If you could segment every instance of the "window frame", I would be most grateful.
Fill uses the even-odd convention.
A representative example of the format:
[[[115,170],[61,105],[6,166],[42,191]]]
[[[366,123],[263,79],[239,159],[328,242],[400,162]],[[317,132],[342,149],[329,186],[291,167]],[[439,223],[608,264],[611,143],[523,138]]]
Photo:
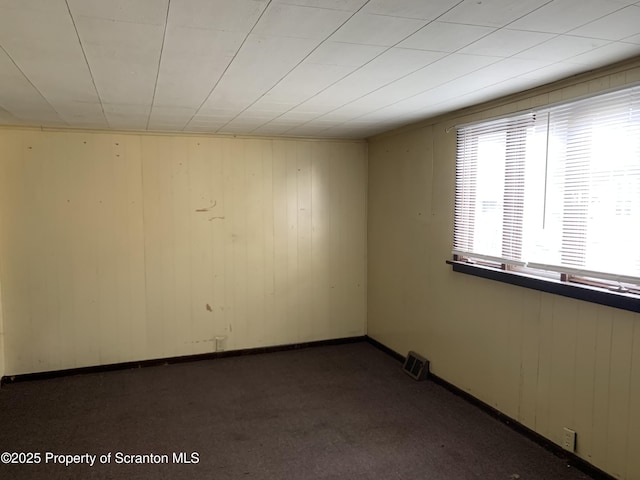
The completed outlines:
[[[509,269],[505,269],[480,263],[472,263],[460,257],[445,261],[452,267],[453,272],[461,273],[544,292],[616,308],[633,312],[640,313],[640,295],[629,293],[612,291],[603,287],[578,283],[569,276],[566,280],[550,278]]]
[[[568,268],[568,272],[544,270],[528,267],[524,264],[507,259],[495,258],[456,251],[454,246],[453,260],[447,260],[453,271],[545,292],[640,313],[640,282],[617,279],[590,277],[588,271],[577,273]],[[519,112],[474,123],[489,123],[498,120],[506,120],[502,127],[509,136],[509,118],[516,118],[527,113],[535,113],[534,112]],[[559,105],[570,104],[592,97],[606,94],[616,90],[610,90],[604,92],[574,99],[560,104],[543,106],[543,111]],[[456,193],[458,188],[458,160],[460,151],[458,146],[456,150]],[[620,90],[638,88],[639,84],[625,86]],[[503,231],[502,242],[505,240]]]

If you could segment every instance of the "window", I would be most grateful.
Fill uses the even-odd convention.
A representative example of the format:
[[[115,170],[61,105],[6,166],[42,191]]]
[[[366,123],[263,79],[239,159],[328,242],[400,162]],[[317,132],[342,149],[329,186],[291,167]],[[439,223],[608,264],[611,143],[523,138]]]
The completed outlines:
[[[640,295],[640,87],[637,86],[572,102],[458,127],[453,254],[458,260],[565,282],[572,282]]]

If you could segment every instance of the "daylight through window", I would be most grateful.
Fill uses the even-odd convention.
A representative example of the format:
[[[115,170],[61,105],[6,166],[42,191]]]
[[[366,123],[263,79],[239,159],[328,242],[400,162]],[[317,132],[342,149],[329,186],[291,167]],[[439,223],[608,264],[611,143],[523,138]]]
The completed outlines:
[[[599,285],[636,293],[640,280],[640,85],[614,92],[498,119],[458,127],[454,235],[454,254],[461,259],[517,270]]]

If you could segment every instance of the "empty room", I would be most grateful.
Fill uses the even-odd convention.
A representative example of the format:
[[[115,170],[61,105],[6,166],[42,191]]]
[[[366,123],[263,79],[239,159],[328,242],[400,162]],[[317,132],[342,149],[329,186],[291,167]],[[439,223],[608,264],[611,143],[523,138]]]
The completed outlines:
[[[640,1],[631,0],[0,0],[0,479],[371,479],[640,480]]]

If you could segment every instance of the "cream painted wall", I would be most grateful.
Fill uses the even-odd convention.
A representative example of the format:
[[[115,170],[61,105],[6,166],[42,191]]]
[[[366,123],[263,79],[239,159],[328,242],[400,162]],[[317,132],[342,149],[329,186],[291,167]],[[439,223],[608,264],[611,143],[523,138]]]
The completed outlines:
[[[455,130],[453,125],[546,104],[621,85],[640,81],[640,60],[507,99],[378,136],[369,144],[368,263],[368,335],[403,355],[411,348],[429,358],[434,373],[560,445],[563,426],[577,430],[577,455],[618,478],[640,480],[640,314],[633,313],[452,272],[445,260],[451,259],[455,163]]]
[[[0,379],[4,378],[5,372],[4,349],[4,335],[3,322],[2,299],[2,287],[0,283]],[[1,264],[0,266],[0,273],[1,271]]]
[[[0,129],[0,254],[7,375],[209,352],[215,350],[215,337],[225,335],[228,350],[364,335],[366,324],[366,143],[349,142],[171,136]]]
[[[1,381],[5,374],[4,344],[5,342],[4,334],[3,321],[3,315],[2,292],[2,285],[1,281],[2,275],[2,263],[0,257],[0,379]],[[0,232],[1,234],[2,223],[1,210],[0,213]]]

